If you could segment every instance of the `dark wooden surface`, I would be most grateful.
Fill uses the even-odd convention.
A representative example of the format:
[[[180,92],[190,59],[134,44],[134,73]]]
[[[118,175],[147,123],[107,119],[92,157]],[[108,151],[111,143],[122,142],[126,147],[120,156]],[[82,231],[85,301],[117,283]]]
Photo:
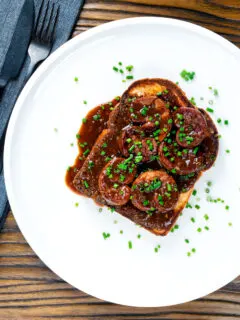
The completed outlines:
[[[131,320],[136,319],[160,319],[229,320],[240,318],[240,277],[220,290],[201,299],[177,306],[161,308],[135,308],[116,305],[107,302],[101,301],[75,289],[60,279],[43,264],[27,244],[18,228],[11,213],[0,236],[0,320],[11,319],[30,319],[34,320],[43,319],[125,319]],[[240,0],[133,0],[103,1],[87,0],[74,32],[74,36],[94,26],[113,20],[138,16],[157,16],[172,17],[192,22],[198,24],[214,31],[225,37],[240,47]]]

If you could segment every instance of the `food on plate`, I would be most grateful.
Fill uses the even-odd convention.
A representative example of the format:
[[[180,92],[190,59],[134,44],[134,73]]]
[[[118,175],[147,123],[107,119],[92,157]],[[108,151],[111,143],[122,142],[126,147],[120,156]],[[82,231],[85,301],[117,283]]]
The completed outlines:
[[[69,187],[76,192],[93,199],[98,204],[111,206],[120,214],[153,233],[157,235],[167,235],[175,223],[179,215],[186,205],[196,182],[205,170],[209,169],[215,162],[218,151],[218,132],[210,116],[202,109],[198,108],[189,101],[184,92],[174,83],[168,80],[158,78],[138,80],[131,84],[121,97],[117,97],[110,102],[98,106],[89,112],[83,122],[77,137],[79,144],[79,154],[74,164],[67,172],[66,180]]]

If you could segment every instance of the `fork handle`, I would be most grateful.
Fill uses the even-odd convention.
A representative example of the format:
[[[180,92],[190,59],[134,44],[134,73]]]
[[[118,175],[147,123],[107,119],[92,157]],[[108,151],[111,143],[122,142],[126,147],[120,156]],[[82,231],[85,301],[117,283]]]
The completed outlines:
[[[26,81],[29,79],[36,69],[40,63],[39,61],[30,60],[30,65],[29,63],[28,69],[26,73]]]

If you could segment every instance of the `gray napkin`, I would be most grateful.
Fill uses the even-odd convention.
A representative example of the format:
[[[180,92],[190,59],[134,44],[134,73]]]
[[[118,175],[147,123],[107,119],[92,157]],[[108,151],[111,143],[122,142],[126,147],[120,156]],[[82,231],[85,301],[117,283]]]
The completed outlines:
[[[1,222],[9,209],[4,183],[2,165],[2,155],[1,149],[3,145],[4,137],[4,132],[15,103],[26,81],[26,74],[30,60],[27,58],[19,76],[17,79],[10,82],[5,89],[0,102],[0,176],[0,229],[1,227]],[[84,3],[84,0],[50,0],[60,4],[60,8],[57,26],[55,36],[55,42],[53,46],[52,52],[68,40]],[[8,26],[7,31],[2,33],[2,29],[1,26],[8,20],[7,14],[9,10],[13,10],[17,18],[23,4],[23,0],[0,0],[0,70],[3,58],[6,53],[6,48],[16,21],[8,21]],[[41,0],[34,0],[35,4],[35,12],[38,13],[41,4]]]

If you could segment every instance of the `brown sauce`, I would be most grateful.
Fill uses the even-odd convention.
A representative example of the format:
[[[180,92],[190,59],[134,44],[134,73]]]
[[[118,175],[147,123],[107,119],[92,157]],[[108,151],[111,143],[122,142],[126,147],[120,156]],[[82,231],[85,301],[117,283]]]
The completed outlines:
[[[120,97],[116,97],[110,102],[103,104],[99,105],[88,112],[87,116],[85,117],[86,121],[85,123],[83,122],[76,136],[77,137],[77,141],[79,153],[73,165],[67,171],[65,179],[66,183],[71,190],[79,194],[81,194],[73,185],[74,178],[83,165],[86,158],[93,146],[98,137],[103,130],[107,128],[107,124],[109,116],[113,109],[118,103]]]
[[[186,204],[186,200],[183,200],[183,205],[176,205],[178,197],[185,193],[192,189],[202,171],[211,167],[216,157],[218,149],[217,131],[210,117],[199,109],[202,114],[197,113],[202,122],[206,121],[208,126],[209,134],[202,143],[193,149],[181,146],[175,140],[176,132],[184,127],[181,114],[175,114],[180,120],[180,126],[173,122],[173,113],[176,109],[184,111],[183,107],[193,108],[187,99],[175,85],[171,84],[175,89],[167,90],[166,96],[160,96],[166,103],[164,108],[160,105],[157,114],[151,114],[152,108],[156,108],[155,103],[149,106],[150,114],[146,116],[148,122],[144,122],[146,112],[145,99],[141,106],[136,106],[142,98],[138,99],[134,96],[129,96],[124,92],[119,105],[119,96],[111,102],[99,105],[90,111],[84,119],[77,135],[79,152],[74,164],[66,173],[66,182],[72,191],[93,199],[96,203],[113,206],[117,212],[138,224],[157,234],[165,235],[175,222],[180,212]],[[126,172],[115,171],[114,165],[115,161],[128,161],[127,169],[120,169]],[[133,179],[129,180],[129,166],[132,161],[136,166]],[[189,132],[180,132],[186,141],[192,141]],[[155,175],[162,175],[164,171],[165,185],[162,179],[155,180]],[[134,181],[136,182],[140,175],[142,179],[134,190]],[[126,180],[119,181],[120,173],[124,174]],[[161,121],[166,124],[160,131]],[[160,98],[153,98],[154,103]],[[160,119],[154,118],[158,114]],[[149,205],[149,211],[145,210]],[[160,80],[164,82],[168,80]]]

